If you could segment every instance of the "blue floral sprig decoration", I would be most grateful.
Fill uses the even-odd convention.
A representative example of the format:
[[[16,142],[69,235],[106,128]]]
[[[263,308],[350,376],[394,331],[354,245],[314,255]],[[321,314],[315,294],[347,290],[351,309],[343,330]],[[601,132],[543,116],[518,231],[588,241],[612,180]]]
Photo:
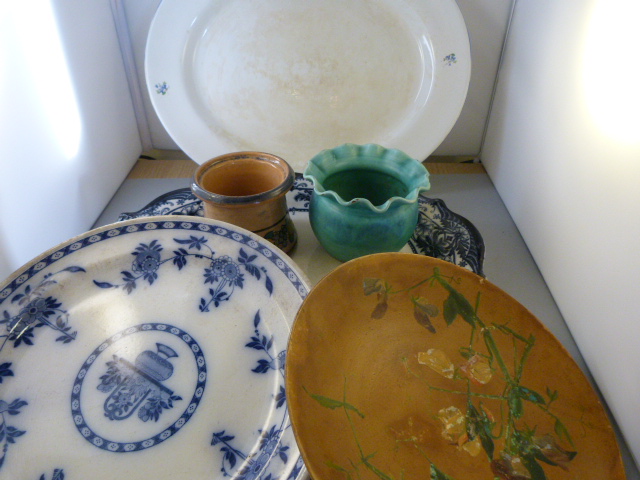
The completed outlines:
[[[3,400],[0,400],[0,469],[2,468],[9,446],[15,443],[17,438],[26,433],[26,431],[20,430],[7,424],[7,416],[14,416],[19,414],[21,408],[28,404],[25,401],[18,398],[9,403]]]
[[[260,430],[261,436],[259,446],[259,451],[250,456],[231,445],[236,436],[227,433],[223,430],[213,434],[211,445],[214,446],[221,445],[220,450],[223,454],[222,466],[220,470],[225,477],[233,477],[238,480],[253,480],[258,478],[270,461],[272,457],[278,456],[282,462],[286,464],[288,457],[287,453],[289,446],[281,444],[282,430],[278,429],[274,425],[267,431]],[[234,476],[233,471],[237,463],[238,458],[246,461],[242,469]],[[271,480],[272,476],[270,472],[267,476],[259,477],[263,480]]]
[[[6,334],[1,334],[0,352],[8,341],[12,341],[15,348],[23,344],[31,346],[34,341],[34,329],[46,326],[59,333],[55,341],[65,344],[75,340],[77,333],[69,324],[69,313],[62,307],[62,303],[55,297],[47,294],[48,289],[58,283],[52,277],[63,272],[77,273],[86,272],[84,268],[76,266],[70,266],[58,272],[46,274],[38,285],[34,287],[27,285],[22,293],[16,294],[9,302],[21,308],[13,315],[7,310],[3,311],[0,325],[6,325]],[[0,366],[0,384],[2,376],[6,376],[10,374]]]
[[[209,260],[209,265],[203,269],[203,285],[212,285],[208,290],[208,296],[200,298],[199,308],[200,312],[209,312],[212,305],[217,308],[224,302],[230,300],[235,288],[244,288],[245,278],[245,273],[259,281],[264,277],[265,287],[270,296],[273,292],[273,283],[267,273],[266,269],[253,263],[257,258],[257,254],[249,255],[240,247],[236,261],[227,255],[216,256],[215,252],[208,244],[208,239],[191,235],[187,238],[176,238],[172,239],[181,246],[172,251],[173,255],[163,259],[161,253],[165,250],[157,240],[153,240],[147,244],[141,242],[131,253],[134,257],[130,270],[121,271],[122,283],[114,283],[94,280],[94,284],[101,288],[121,288],[129,294],[133,292],[139,281],[145,281],[151,286],[159,277],[160,266],[170,262],[180,271],[188,265],[190,257]]]
[[[169,88],[169,86],[166,81],[164,82],[155,84],[156,92],[161,95],[166,95],[167,92]]]
[[[6,377],[13,376],[13,372],[11,368],[12,363],[10,362],[5,362],[1,364],[0,365],[0,385],[3,381],[5,376]]]
[[[226,434],[225,430],[223,430],[214,434],[210,445],[215,446],[222,443],[220,450],[223,454],[223,459],[221,468],[221,472],[223,472],[224,476],[231,476],[229,470],[233,470],[237,462],[237,458],[245,459],[246,455],[239,450],[235,449],[230,443],[236,436]]]
[[[456,63],[457,63],[457,58],[455,53],[453,53],[446,55],[443,59],[443,61],[448,65],[446,66],[451,66]]]
[[[256,373],[265,373],[271,370],[279,370],[282,376],[284,376],[284,371],[286,352],[285,350],[281,351],[274,357],[270,351],[272,347],[274,339],[273,336],[268,337],[260,333],[259,326],[261,321],[260,310],[254,315],[254,334],[245,346],[257,350],[262,351],[269,357],[266,359],[259,359],[257,365],[252,371]]]
[[[289,446],[282,444],[281,440],[283,431],[274,424],[269,430],[260,430],[259,450],[250,456],[231,445],[236,436],[224,430],[213,433],[211,445],[215,446],[220,445],[220,451],[223,455],[221,469],[223,476],[228,477],[232,476],[238,480],[252,480],[260,478],[264,480],[272,480],[272,474],[265,475],[265,469],[272,459],[278,457],[283,463],[287,464]],[[261,320],[259,309],[253,319],[254,333],[245,347],[264,352],[269,359],[262,358],[258,360],[257,365],[252,371],[259,374],[265,374],[271,371],[278,371],[284,378],[285,354],[284,350],[275,356],[271,352],[274,342],[274,336],[268,337],[260,332]],[[285,405],[286,399],[284,387],[280,385],[280,390],[275,399],[277,409]],[[246,461],[241,469],[234,474],[238,458]]]
[[[55,468],[53,472],[51,479],[52,480],[64,480],[65,476],[63,469],[61,469]],[[46,478],[45,474],[42,474],[39,479],[40,480],[46,480]]]

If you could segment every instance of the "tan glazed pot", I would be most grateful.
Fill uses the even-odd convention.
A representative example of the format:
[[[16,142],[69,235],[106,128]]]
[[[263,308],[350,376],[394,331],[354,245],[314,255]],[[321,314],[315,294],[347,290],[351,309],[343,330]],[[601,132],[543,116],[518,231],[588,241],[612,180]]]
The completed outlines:
[[[286,200],[286,194],[293,186],[294,172],[284,159],[267,153],[257,152],[235,152],[216,157],[202,164],[195,172],[191,187],[194,194],[203,201],[205,217],[227,222],[246,229],[263,237],[287,253],[295,246],[297,239],[295,228],[289,216]]]

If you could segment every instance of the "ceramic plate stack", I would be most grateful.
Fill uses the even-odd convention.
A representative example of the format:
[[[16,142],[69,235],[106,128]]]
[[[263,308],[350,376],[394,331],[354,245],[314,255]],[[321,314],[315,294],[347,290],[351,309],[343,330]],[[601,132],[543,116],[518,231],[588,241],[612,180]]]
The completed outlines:
[[[295,479],[304,475],[304,468],[290,426],[284,384],[285,352],[292,320],[308,291],[308,282],[292,261],[264,239],[224,223],[193,217],[166,216],[122,222],[93,230],[56,247],[28,263],[0,286],[0,478],[57,480],[62,479],[234,478]]]
[[[455,0],[358,0],[346,2],[339,0],[304,1],[298,0],[164,0],[157,11],[149,33],[145,59],[147,85],[153,105],[163,125],[179,147],[198,163],[228,152],[244,150],[264,151],[281,156],[300,173],[309,159],[321,150],[349,142],[358,144],[377,143],[389,148],[396,148],[419,160],[425,159],[441,143],[458,118],[467,93],[471,67],[469,41],[464,21]]]

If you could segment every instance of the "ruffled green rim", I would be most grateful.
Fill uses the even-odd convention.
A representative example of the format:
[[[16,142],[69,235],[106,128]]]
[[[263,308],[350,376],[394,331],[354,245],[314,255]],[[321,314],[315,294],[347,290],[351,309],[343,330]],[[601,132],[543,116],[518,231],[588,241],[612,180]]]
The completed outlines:
[[[397,149],[388,149],[376,144],[370,144],[360,145],[348,143],[335,148],[323,150],[310,160],[303,174],[304,178],[312,182],[314,187],[314,194],[333,198],[341,205],[348,207],[359,205],[368,207],[375,212],[386,212],[393,203],[409,204],[417,203],[419,194],[430,189],[429,173],[423,164]],[[393,196],[381,205],[375,206],[367,198],[357,198],[346,201],[334,191],[324,189],[323,182],[331,175],[339,172],[354,169],[369,169],[388,174],[403,182],[409,191],[405,197]]]

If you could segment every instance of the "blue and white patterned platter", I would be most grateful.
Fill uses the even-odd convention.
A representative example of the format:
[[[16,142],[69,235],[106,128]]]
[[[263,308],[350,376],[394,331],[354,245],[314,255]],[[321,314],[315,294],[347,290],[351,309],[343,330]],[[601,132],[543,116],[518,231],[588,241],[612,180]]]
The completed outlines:
[[[467,269],[479,275],[483,275],[484,250],[484,241],[479,231],[469,220],[450,210],[442,200],[419,196],[419,222],[413,235],[402,251],[421,254],[445,260]],[[309,277],[313,284],[341,263],[326,254],[312,232],[308,215],[309,202],[314,186],[297,173],[292,191],[287,194],[289,212],[298,232],[299,237],[298,246],[290,255]],[[119,216],[119,221],[157,215],[187,215],[201,217],[203,213],[202,202],[192,194],[189,188],[181,188],[167,193],[155,199],[138,211],[123,213]]]
[[[286,346],[293,318],[309,290],[307,278],[290,259],[262,238],[222,222],[179,216],[165,216],[120,222],[91,231],[55,247],[21,268],[0,285],[0,478],[28,480],[179,479],[290,480],[307,475],[290,427],[283,379]]]

